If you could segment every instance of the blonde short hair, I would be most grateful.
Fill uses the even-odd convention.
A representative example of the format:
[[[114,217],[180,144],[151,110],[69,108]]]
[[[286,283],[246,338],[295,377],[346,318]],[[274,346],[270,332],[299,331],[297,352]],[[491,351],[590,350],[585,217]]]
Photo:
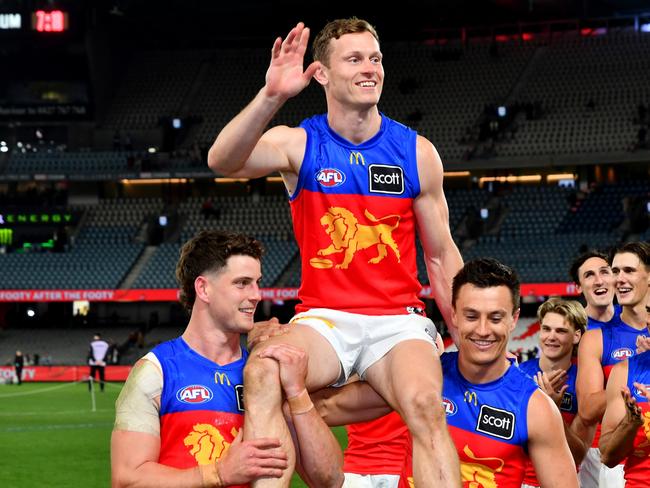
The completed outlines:
[[[338,19],[330,22],[324,26],[322,30],[318,33],[314,39],[312,50],[314,61],[320,61],[324,66],[329,66],[330,46],[330,40],[337,39],[346,34],[369,32],[379,43],[379,37],[374,27],[367,21],[354,17],[344,19]]]
[[[541,324],[541,322],[545,315],[551,312],[556,313],[562,316],[573,326],[575,330],[584,333],[586,329],[588,318],[583,306],[579,302],[572,300],[565,300],[557,298],[551,298],[540,305],[537,311],[537,317]]]
[[[551,298],[540,305],[537,311],[537,318],[541,325],[543,318],[549,313],[556,313],[564,317],[569,324],[573,327],[575,331],[580,331],[582,336],[585,333],[587,325],[588,319],[585,309],[579,302],[572,300],[566,300],[558,298]],[[574,355],[577,351],[577,344],[574,348]]]

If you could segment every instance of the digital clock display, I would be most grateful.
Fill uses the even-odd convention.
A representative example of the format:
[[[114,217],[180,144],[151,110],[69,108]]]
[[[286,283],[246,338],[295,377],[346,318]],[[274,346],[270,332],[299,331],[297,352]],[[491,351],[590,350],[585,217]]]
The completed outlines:
[[[60,10],[53,10],[49,11],[43,10],[36,10],[32,15],[32,28],[38,32],[45,33],[60,33],[68,30],[68,13]]]

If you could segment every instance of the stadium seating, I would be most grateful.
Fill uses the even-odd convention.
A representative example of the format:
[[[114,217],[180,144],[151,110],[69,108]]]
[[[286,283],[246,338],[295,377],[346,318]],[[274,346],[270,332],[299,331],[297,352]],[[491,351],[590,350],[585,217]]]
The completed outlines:
[[[36,287],[44,289],[116,289],[124,278],[144,247],[143,243],[135,241],[136,233],[149,211],[159,212],[163,203],[156,199],[104,199],[95,206],[72,208],[85,213],[85,220],[71,240],[68,251],[60,253],[12,253],[0,255],[0,262],[6,273],[1,285],[3,289],[32,289]]]
[[[297,248],[292,236],[289,208],[283,195],[259,196],[259,201],[254,202],[251,197],[217,197],[212,199],[214,207],[219,209],[219,218],[201,213],[202,203],[206,200],[197,197],[189,198],[179,206],[179,214],[184,222],[178,242],[162,244],[156,251],[134,283],[132,288],[172,288],[177,286],[174,276],[174,270],[181,244],[203,229],[210,228],[244,232],[257,237],[264,243],[266,252],[263,262],[263,286],[273,286],[297,253]]]
[[[448,168],[469,158],[575,157],[589,154],[602,156],[627,154],[634,146],[640,124],[635,118],[638,104],[650,101],[646,80],[650,62],[645,54],[650,50],[650,35],[626,28],[601,36],[581,36],[576,30],[543,37],[531,42],[510,41],[499,43],[496,51],[491,39],[470,39],[464,44],[453,41],[442,47],[423,43],[386,43],[382,46],[387,75],[380,107],[384,113],[415,128],[434,143]],[[207,149],[221,128],[248,103],[261,87],[268,62],[268,49],[245,48],[208,51],[136,51],[124,68],[121,81],[104,120],[98,121],[103,129],[127,135],[135,131],[160,130],[173,116],[192,122],[180,142],[182,150],[197,145]],[[146,170],[127,163],[129,154],[124,152],[62,153],[47,151],[24,154],[20,151],[13,153],[3,172],[7,174],[101,174]],[[541,115],[530,119],[519,112],[491,146],[489,141],[478,141],[477,136],[487,106],[513,107],[532,102],[540,103]],[[295,125],[303,118],[325,110],[322,88],[313,82],[307,89],[281,109],[271,124]],[[154,161],[145,165],[164,170],[205,170],[204,164],[199,168],[186,157],[176,157],[161,163]]]
[[[52,365],[73,365],[86,364],[89,350],[89,343],[95,330],[69,328],[67,324],[58,324],[58,327],[33,329],[34,328],[13,328],[3,331],[0,335],[3,351],[8,352],[20,350],[31,356],[35,353],[39,354],[42,366],[43,360],[50,361]],[[105,339],[116,344],[121,344],[126,341],[132,329],[127,327],[111,326],[97,329]]]
[[[646,54],[650,48],[650,35],[636,32],[630,28],[598,37],[580,36],[576,33],[562,36],[539,48],[542,52],[536,57],[529,81],[520,91],[521,100],[541,100],[544,106],[545,114],[541,120],[527,121],[521,120],[515,138],[507,144],[503,144],[499,149],[510,156],[538,154],[548,155],[569,154],[601,154],[627,151],[636,138],[637,126],[633,120],[636,107],[641,102],[647,103],[650,98],[650,92],[646,83],[650,62]]]
[[[15,152],[12,156],[5,172],[9,174],[56,174],[69,176],[82,173],[87,176],[98,176],[102,174],[114,174],[127,171],[127,160],[128,154],[110,151],[96,152],[62,152],[55,150],[48,151],[28,152],[27,153]]]
[[[515,267],[525,282],[562,282],[567,280],[566,271],[571,260],[586,248],[609,248],[625,235],[626,217],[623,200],[650,195],[650,183],[624,181],[617,184],[598,186],[585,193],[578,206],[570,204],[572,190],[553,185],[521,185],[493,194],[484,189],[449,189],[446,193],[450,214],[450,227],[465,259],[483,256],[492,256]],[[151,219],[163,213],[165,208],[161,198],[119,198],[100,200],[97,205],[76,208],[87,215],[67,251],[63,253],[0,254],[0,262],[9,272],[1,285],[3,289],[31,288],[36,281],[42,288],[117,288],[137,262],[145,245],[143,233]],[[219,209],[219,217],[201,212],[205,198],[190,197],[181,202],[175,210],[180,224],[176,236],[154,248],[152,255],[131,284],[131,288],[175,288],[174,268],[181,244],[204,228],[228,229],[255,235],[263,241],[267,250],[263,270],[263,286],[298,286],[300,281],[300,265],[291,225],[289,206],[283,194],[261,196],[218,196],[211,199],[215,208]],[[498,206],[504,217],[492,229],[486,225],[479,236],[466,236],[467,214],[487,205]],[[418,276],[423,283],[428,283],[421,248],[418,247]],[[636,238],[647,238],[649,230],[645,229]]]
[[[202,61],[207,54],[199,50],[194,51],[159,51],[135,52],[125,72],[103,126],[113,129],[150,129],[160,126],[160,117],[169,117],[179,114],[184,98],[199,73]]]
[[[388,115],[412,126],[435,143],[444,161],[450,164],[464,160],[476,143],[476,131],[487,105],[512,106],[517,103],[540,102],[543,116],[530,119],[520,114],[497,142],[493,156],[506,157],[620,153],[627,151],[635,140],[638,124],[633,120],[637,104],[650,100],[646,79],[650,64],[645,54],[650,47],[650,35],[626,28],[601,37],[581,36],[576,30],[544,37],[532,42],[511,41],[499,43],[496,51],[492,40],[476,39],[439,46],[416,43],[386,43],[382,46],[387,76],[380,109]],[[188,147],[195,142],[207,148],[221,128],[248,103],[261,87],[268,62],[268,49],[247,48],[242,50],[224,49],[211,52],[199,51],[162,53],[158,51],[138,52],[128,66],[104,126],[125,131],[156,127],[160,119],[177,114],[195,117],[198,122],[190,131],[182,145]],[[305,117],[325,110],[322,88],[313,82],[307,89],[283,108],[272,123],[294,125]]]

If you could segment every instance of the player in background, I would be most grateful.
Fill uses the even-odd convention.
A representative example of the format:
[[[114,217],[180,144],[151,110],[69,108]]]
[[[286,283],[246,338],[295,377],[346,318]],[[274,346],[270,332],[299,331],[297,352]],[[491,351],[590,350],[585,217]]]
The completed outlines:
[[[607,406],[603,421],[600,441],[601,457],[604,464],[611,467],[625,460],[624,470],[626,483],[626,488],[637,488],[647,486],[650,475],[650,395],[648,390],[650,383],[650,354],[647,350],[613,367],[607,387]],[[646,318],[647,328],[650,334],[650,292],[646,296]]]
[[[592,250],[584,253],[574,260],[570,268],[569,274],[572,280],[576,285],[578,290],[584,297],[586,304],[585,308],[588,318],[587,330],[598,328],[607,323],[618,323],[621,310],[620,305],[613,303],[615,292],[615,278],[613,274],[606,254],[596,250]]]
[[[585,310],[579,302],[552,298],[540,305],[537,312],[537,317],[540,324],[539,342],[540,356],[520,364],[520,369],[536,380],[541,389],[554,401],[563,418],[565,435],[575,463],[579,466],[590,444],[584,440],[593,437],[593,426],[591,432],[577,415],[578,405],[576,390],[577,365],[576,359],[579,342],[586,329],[587,317]],[[532,463],[528,462],[526,469],[525,481],[522,487],[539,486]]]
[[[650,273],[650,246],[642,242],[632,242],[620,246],[612,252],[610,263],[615,280],[616,298],[622,309],[619,321],[611,321],[600,328],[587,331],[582,340],[578,355],[578,369],[577,388],[580,417],[590,426],[597,425],[602,419],[607,403],[605,388],[610,373],[614,365],[635,355],[638,341],[646,334],[645,296],[649,287]],[[597,487],[616,488],[624,486],[623,469],[622,464],[611,470],[600,463],[600,453],[597,447],[591,447],[580,469],[581,484],[586,487]],[[597,428],[594,445],[598,445],[601,430]]]

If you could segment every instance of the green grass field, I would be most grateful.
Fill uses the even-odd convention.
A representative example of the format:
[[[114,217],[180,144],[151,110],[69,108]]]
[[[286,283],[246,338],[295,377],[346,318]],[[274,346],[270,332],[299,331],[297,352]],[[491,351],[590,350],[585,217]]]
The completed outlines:
[[[110,487],[110,438],[114,416],[114,404],[122,385],[117,383],[107,383],[105,393],[96,392],[96,410],[92,411],[91,396],[85,383],[25,383],[21,385],[0,385],[0,488],[47,487],[74,488]],[[336,429],[335,434],[343,446],[347,441],[344,429]],[[306,487],[296,475],[291,488]]]

